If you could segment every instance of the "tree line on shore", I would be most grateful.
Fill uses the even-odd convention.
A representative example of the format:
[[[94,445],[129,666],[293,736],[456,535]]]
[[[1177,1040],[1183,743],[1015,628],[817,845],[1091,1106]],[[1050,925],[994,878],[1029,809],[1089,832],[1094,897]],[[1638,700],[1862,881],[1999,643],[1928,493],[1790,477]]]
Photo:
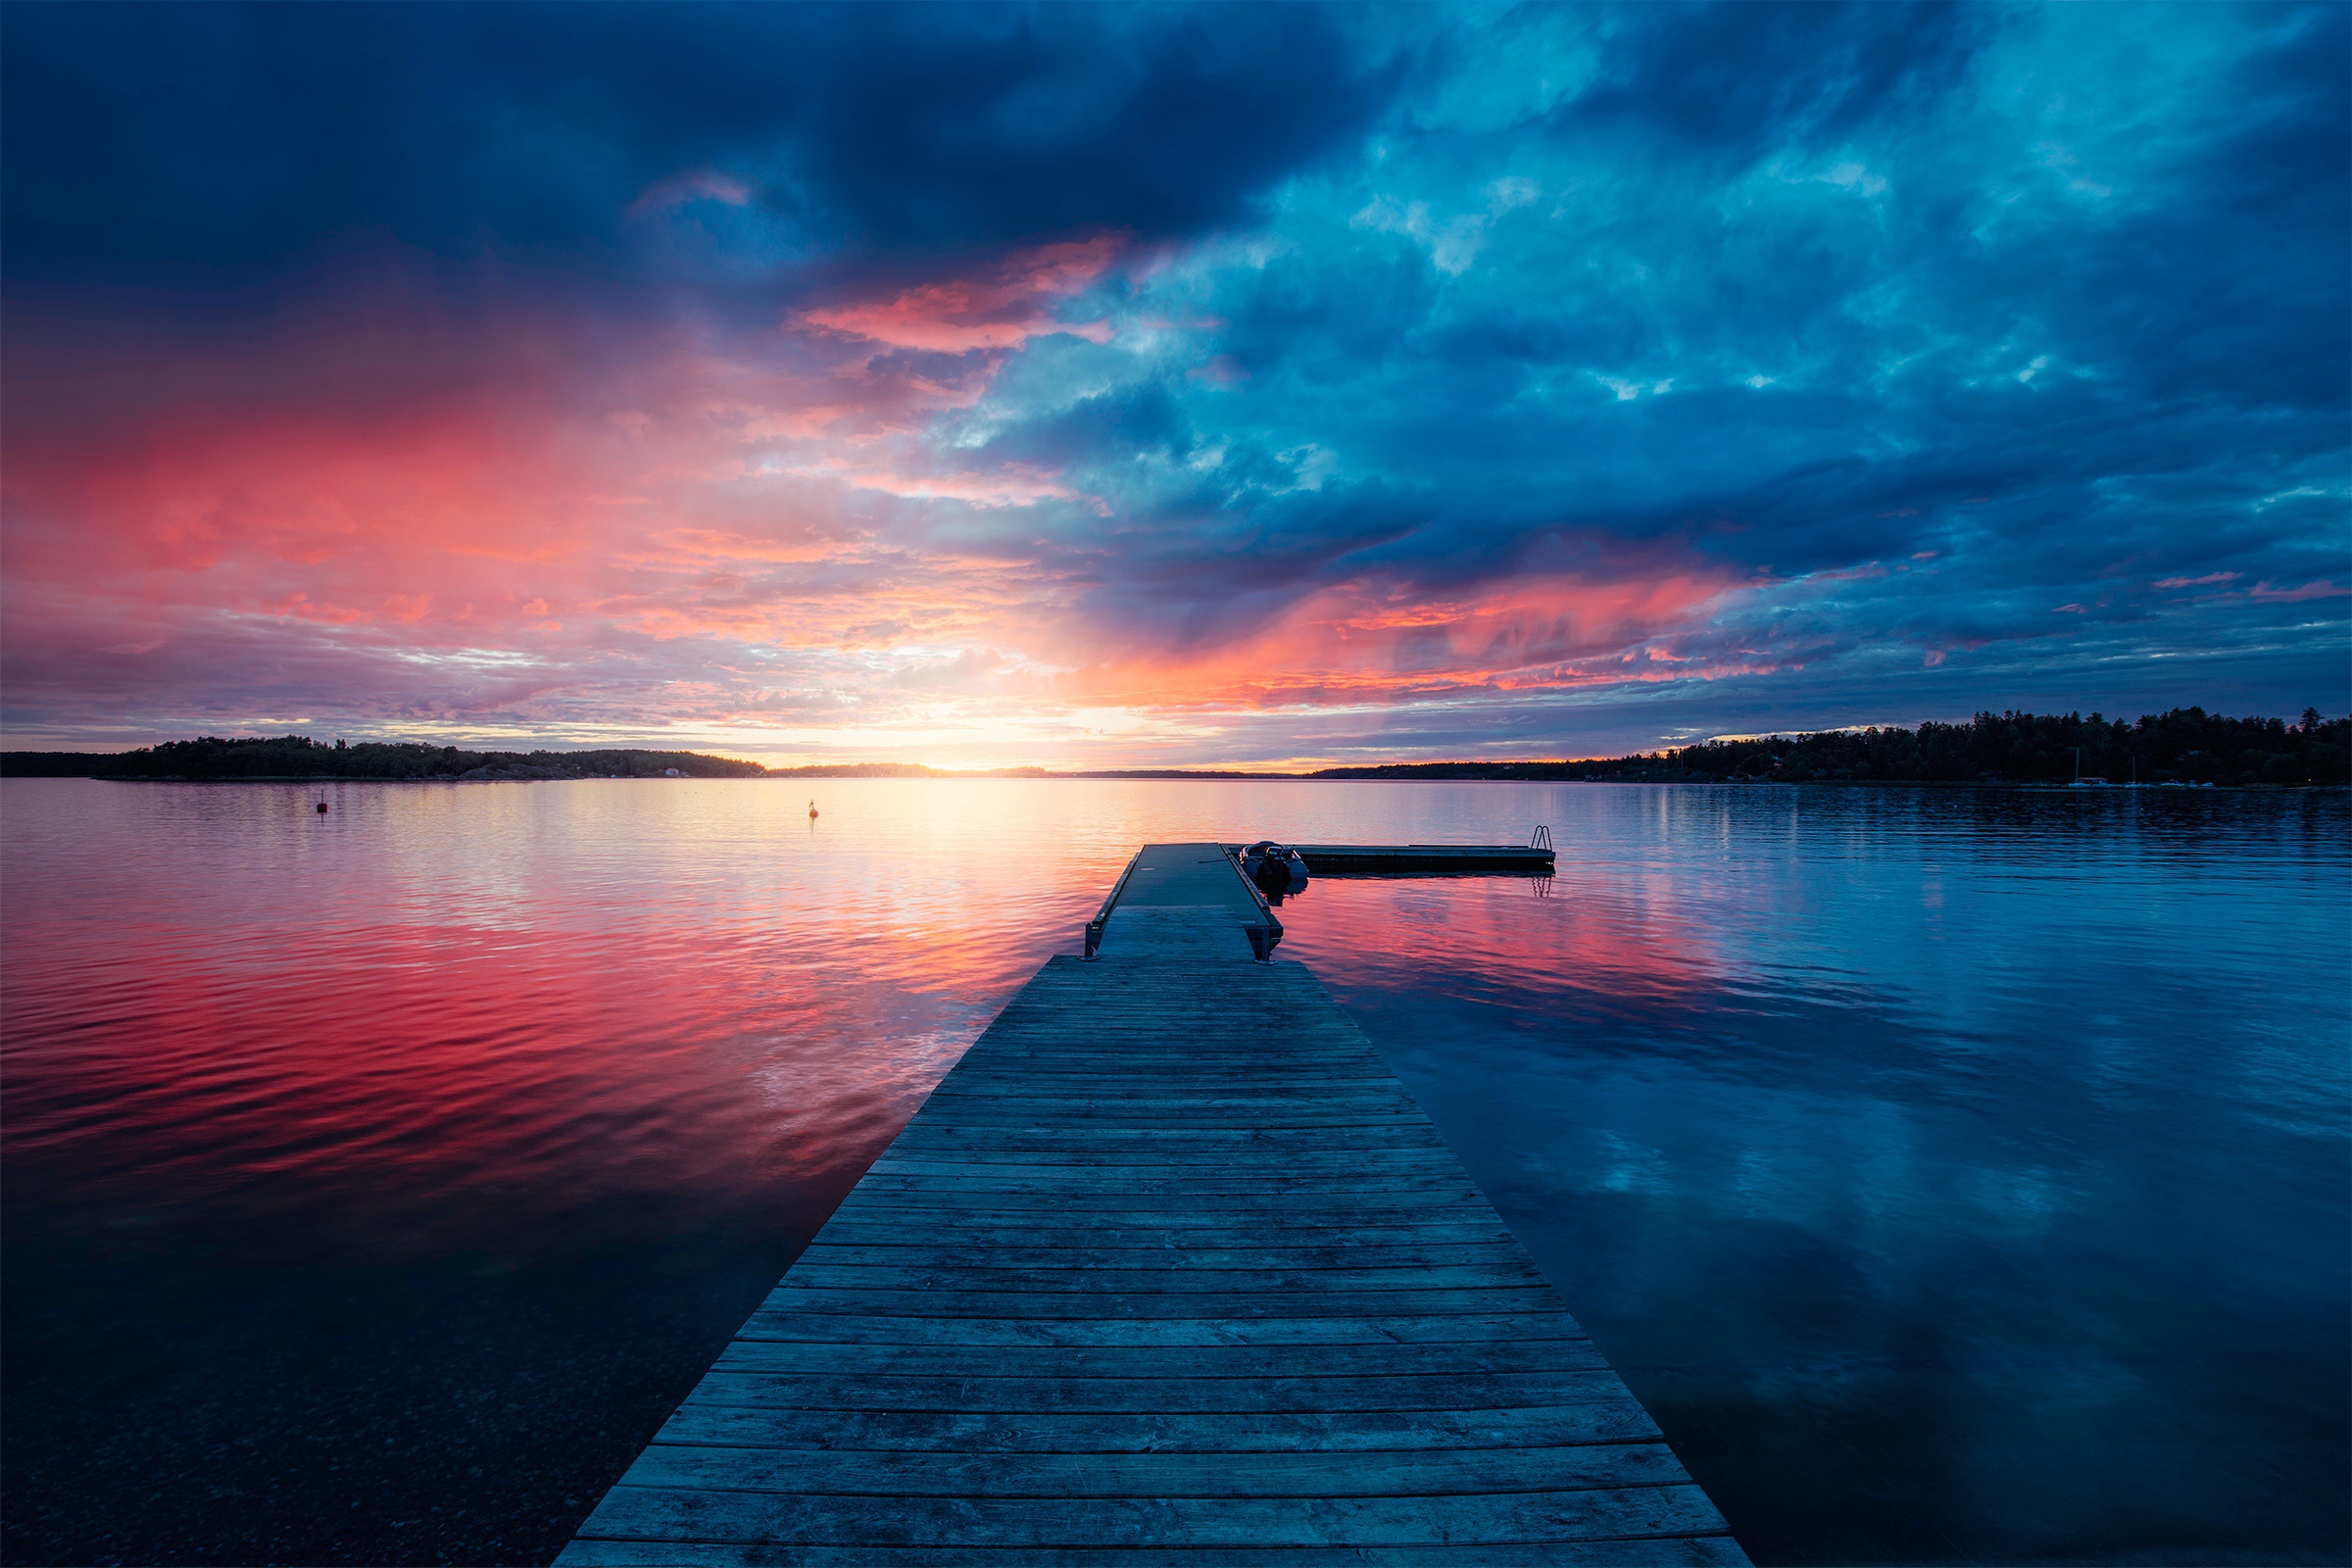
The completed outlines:
[[[2078,776],[2118,784],[2178,782],[2233,786],[2352,784],[2352,717],[2326,719],[2311,708],[2293,725],[2278,718],[2230,718],[2190,707],[2132,720],[2015,712],[1980,713],[1968,724],[1922,723],[1916,730],[1869,729],[1809,734],[1784,746],[1776,740],[1723,742],[1677,751],[1678,765],[1718,779],[1739,775],[1787,779],[1851,778],[1898,781],[2066,783]]]
[[[1876,727],[1725,740],[1604,760],[1544,762],[1410,764],[1323,770],[1317,777],[1504,777],[1566,780],[1679,782],[1759,782],[1856,781],[1934,783],[2068,784],[2078,777],[2119,784],[2341,785],[2352,783],[2352,717],[2326,719],[2309,708],[2294,725],[2277,718],[2230,718],[2190,707],[2133,719],[1983,711],[1966,725],[1929,721],[1914,729]]]
[[[2352,784],[2352,717],[2326,719],[2309,708],[2295,724],[2276,718],[2230,718],[2190,707],[2135,719],[1983,711],[1965,725],[1930,721],[1915,728],[1874,727],[1718,741],[1609,760],[1433,762],[1326,768],[1304,775],[1153,769],[1055,775],[1036,768],[1008,769],[1003,776],[1184,777],[1455,778],[1673,782],[1861,782],[2063,784],[2082,776],[2115,783],[2300,786]],[[270,779],[463,780],[671,776],[809,778],[956,776],[913,763],[824,764],[780,769],[698,753],[627,749],[522,753],[399,743],[323,744],[292,735],[265,738],[206,737],[115,754],[0,752],[0,775],[205,780]]]
[[[662,777],[673,772],[692,777],[761,777],[769,771],[760,764],[693,753],[622,749],[564,752],[478,751],[415,743],[321,744],[299,734],[265,738],[205,737],[116,754],[0,752],[0,775],[202,780],[273,779],[438,780],[470,779],[571,779],[597,777]]]

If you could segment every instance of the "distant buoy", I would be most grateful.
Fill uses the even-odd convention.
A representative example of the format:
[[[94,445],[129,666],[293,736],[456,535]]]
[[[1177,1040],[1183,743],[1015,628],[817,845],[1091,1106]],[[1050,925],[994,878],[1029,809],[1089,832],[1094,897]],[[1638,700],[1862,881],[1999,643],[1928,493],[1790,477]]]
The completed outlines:
[[[322,814],[328,812],[328,806],[326,802],[322,800],[316,803],[316,812]]]
[[[816,805],[812,800],[809,805],[808,815],[812,820],[817,819],[819,812]]]

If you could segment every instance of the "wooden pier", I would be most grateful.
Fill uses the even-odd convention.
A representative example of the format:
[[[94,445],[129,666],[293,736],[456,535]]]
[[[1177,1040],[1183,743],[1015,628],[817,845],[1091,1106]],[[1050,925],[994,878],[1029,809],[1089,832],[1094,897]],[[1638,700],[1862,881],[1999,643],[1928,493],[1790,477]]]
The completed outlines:
[[[1744,1564],[1727,1526],[1361,1033],[1300,964],[1263,961],[1263,907],[1217,844],[1147,846],[1099,922],[1100,959],[1051,959],[948,1075],[559,1557],[562,1564],[1185,1563]]]

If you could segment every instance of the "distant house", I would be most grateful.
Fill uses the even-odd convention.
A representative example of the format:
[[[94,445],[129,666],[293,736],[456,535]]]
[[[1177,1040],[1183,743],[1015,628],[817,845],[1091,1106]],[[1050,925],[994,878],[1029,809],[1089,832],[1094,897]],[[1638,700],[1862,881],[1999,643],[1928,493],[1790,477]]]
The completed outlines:
[[[662,776],[669,778],[681,778],[685,776],[680,769],[672,767],[664,769]]]

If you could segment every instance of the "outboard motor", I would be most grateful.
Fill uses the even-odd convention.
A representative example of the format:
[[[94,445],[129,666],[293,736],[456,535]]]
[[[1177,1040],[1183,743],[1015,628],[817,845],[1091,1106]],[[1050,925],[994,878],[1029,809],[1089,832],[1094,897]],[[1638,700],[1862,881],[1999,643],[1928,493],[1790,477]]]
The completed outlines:
[[[1302,891],[1307,881],[1307,869],[1303,860],[1295,851],[1272,841],[1260,841],[1248,847],[1242,854],[1242,869],[1260,890],[1273,899]]]

